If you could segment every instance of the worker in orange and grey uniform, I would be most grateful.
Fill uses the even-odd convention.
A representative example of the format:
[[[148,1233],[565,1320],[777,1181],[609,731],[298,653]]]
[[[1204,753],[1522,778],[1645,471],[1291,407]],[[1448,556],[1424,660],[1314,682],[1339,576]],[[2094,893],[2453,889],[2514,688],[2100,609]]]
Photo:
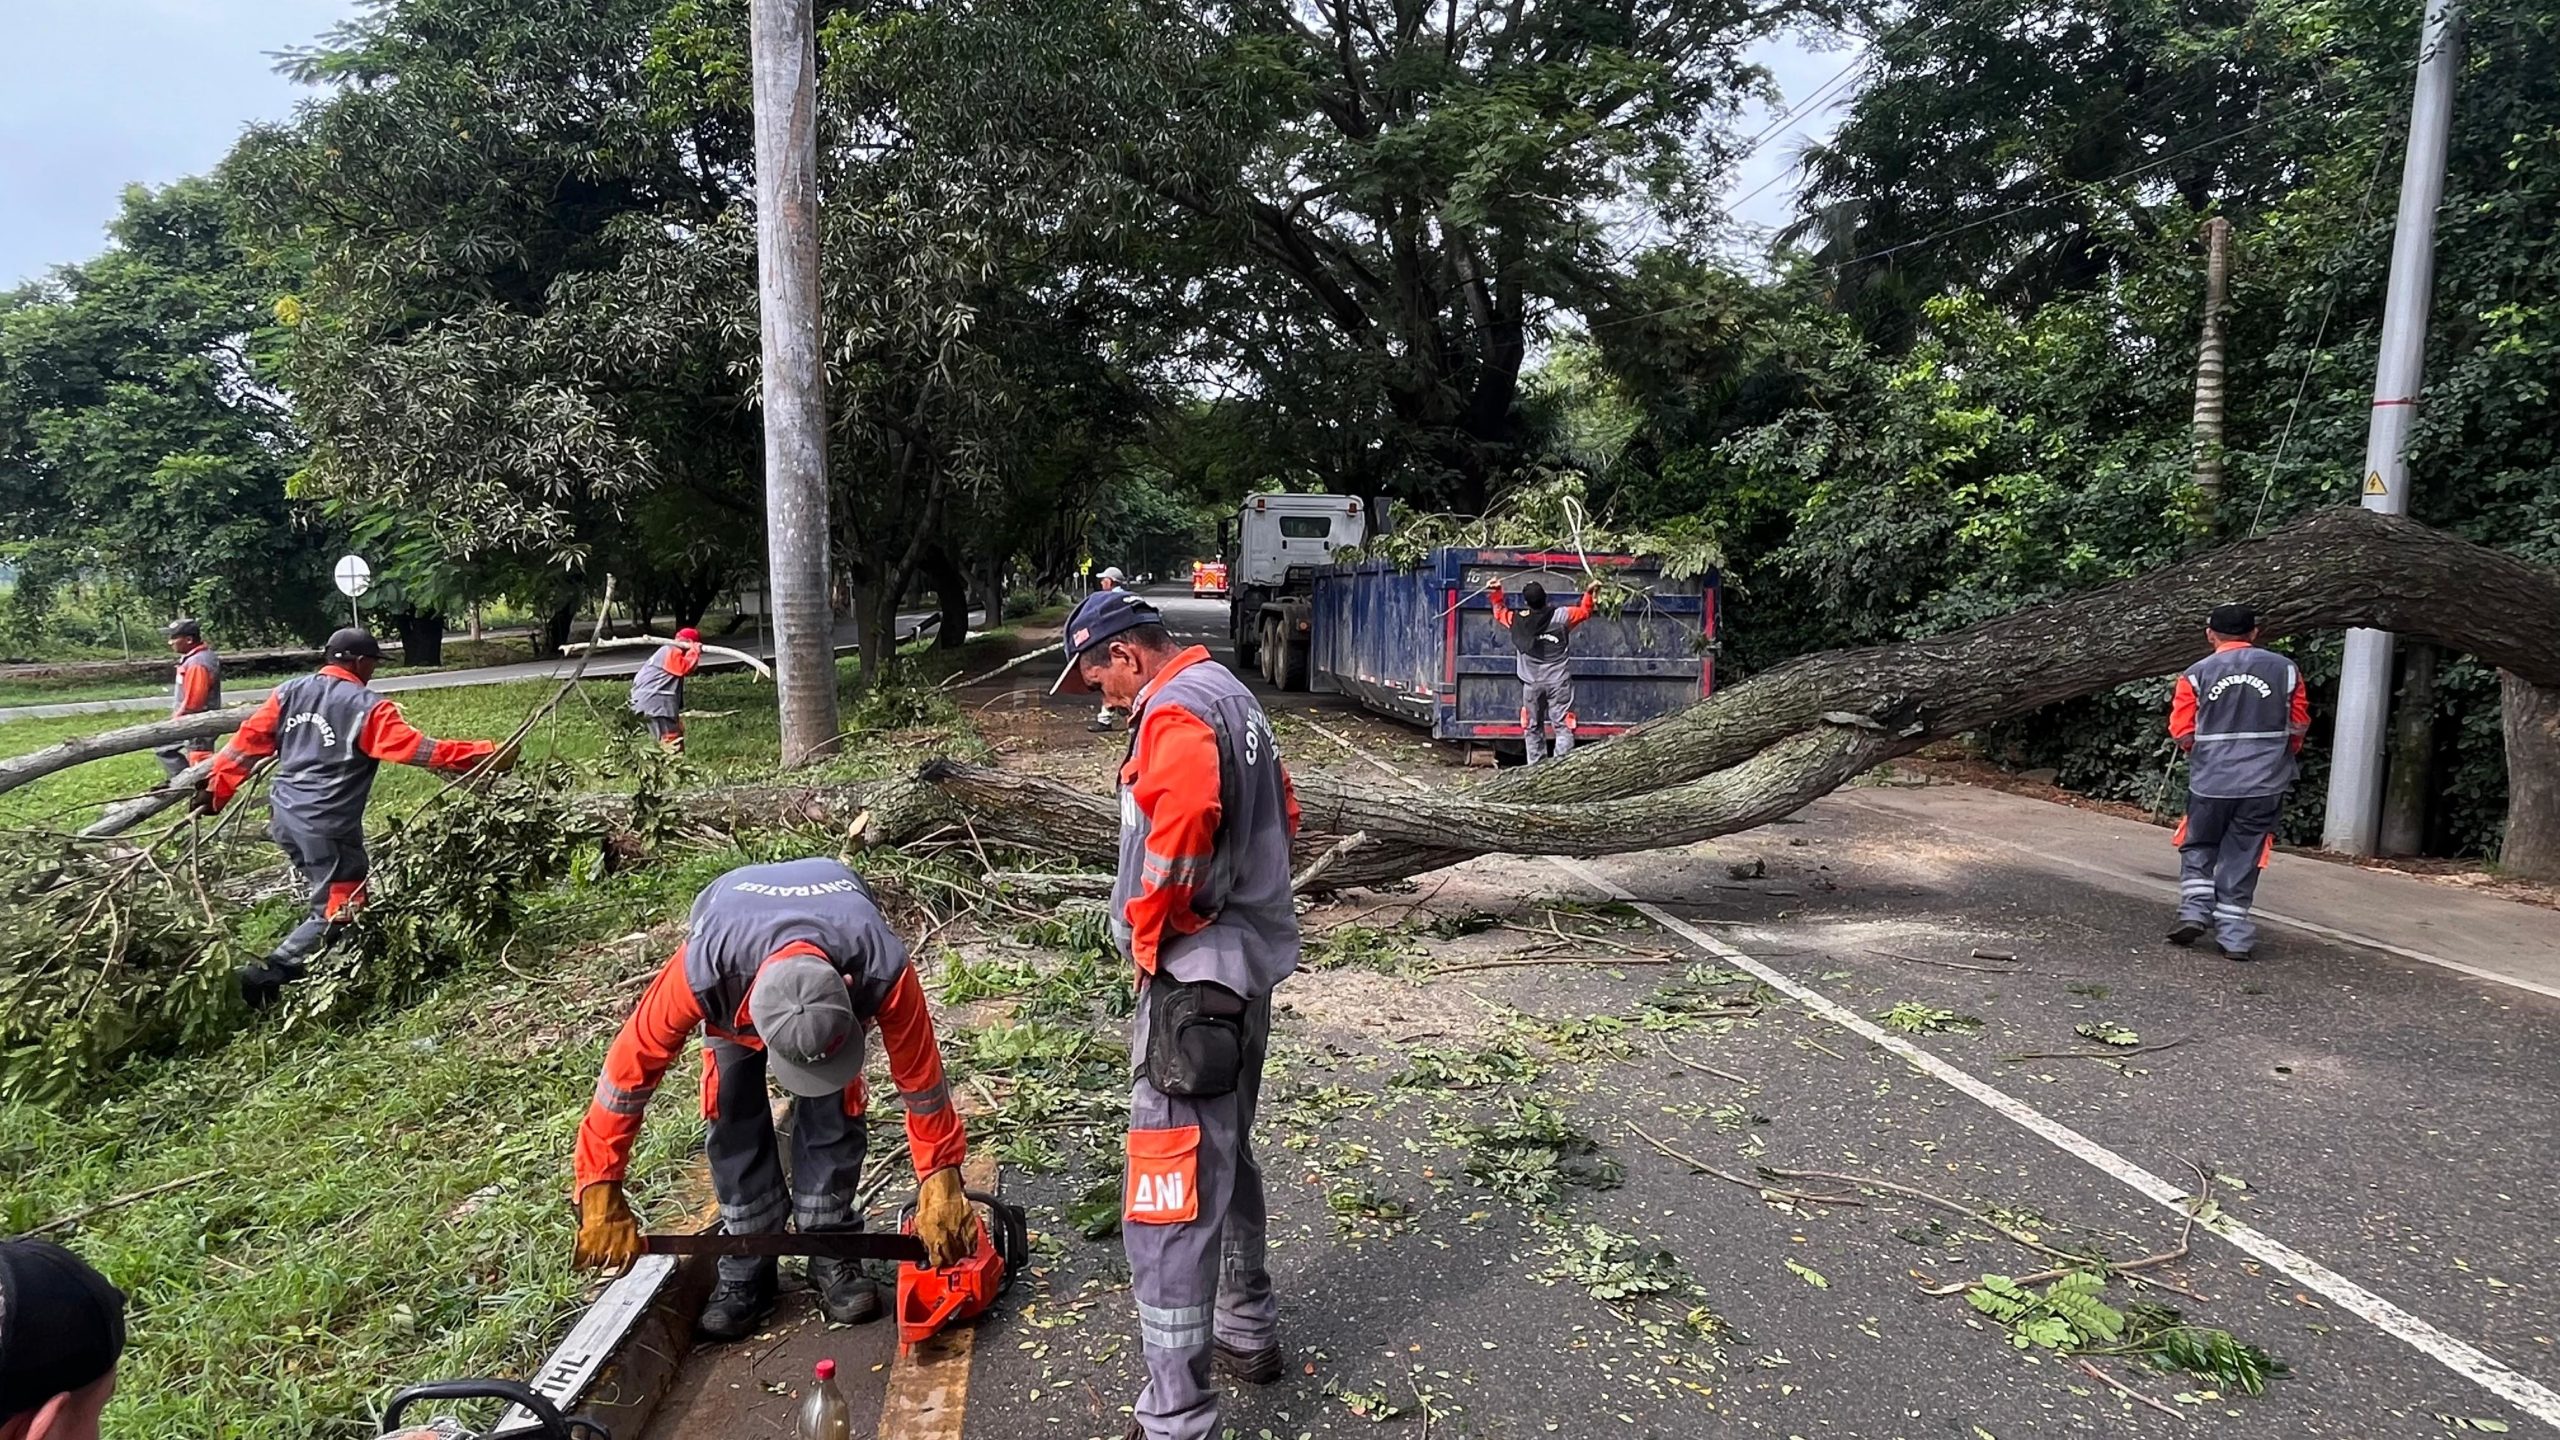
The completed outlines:
[[[663,747],[681,754],[685,733],[682,721],[684,680],[700,666],[702,645],[698,629],[687,627],[677,630],[674,642],[658,648],[633,676],[627,708],[644,719],[650,731]]]
[[[963,1259],[975,1244],[976,1220],[959,1179],[967,1141],[946,1082],[932,1019],[906,950],[855,873],[836,859],[821,857],[742,867],[700,890],[690,912],[687,937],[651,983],[609,1049],[575,1149],[576,1260],[587,1266],[626,1265],[639,1254],[639,1228],[624,1194],[624,1178],[646,1105],[693,1033],[704,1033],[703,1115],[708,1122],[707,1153],[724,1233],[812,1232],[863,1228],[855,1203],[867,1142],[863,1029],[876,1024],[904,1105],[908,1150],[920,1181],[914,1227],[936,1267]],[[726,1341],[752,1334],[774,1310],[779,1270],[773,1257],[723,1257],[697,1327],[704,1337]],[[881,1295],[853,1260],[812,1256],[807,1273],[822,1312],[835,1323],[864,1323],[882,1314]],[[767,1074],[794,1098],[790,1182],[787,1191],[766,1090]]]
[[[172,621],[164,631],[169,649],[176,657],[171,719],[222,708],[220,656],[204,642],[200,622],[189,617]],[[212,750],[173,746],[154,753],[170,778],[211,756]]]
[[[1501,581],[1497,577],[1489,590],[1494,620],[1509,632],[1516,653],[1515,668],[1522,687],[1521,721],[1527,764],[1536,765],[1546,758],[1550,735],[1555,758],[1562,759],[1574,748],[1573,684],[1570,663],[1570,635],[1593,611],[1593,597],[1586,591],[1573,606],[1558,608],[1552,605],[1543,584],[1532,580],[1522,591],[1523,608],[1515,611],[1507,605]]]
[[[273,1002],[285,984],[304,977],[308,962],[354,917],[370,870],[362,826],[378,767],[386,761],[460,774],[483,766],[498,772],[513,766],[514,753],[488,741],[436,740],[410,726],[397,704],[368,688],[382,654],[376,638],[362,629],[343,628],[325,643],[322,669],[277,687],[244,722],[215,760],[198,804],[216,812],[231,800],[261,758],[276,756],[269,833],[309,885],[309,915],[260,963],[236,971],[243,998],[255,1009]]]
[[[1291,845],[1300,813],[1267,718],[1246,687],[1199,646],[1179,647],[1152,605],[1126,591],[1090,595],[1067,624],[1067,663],[1055,689],[1096,692],[1131,709],[1133,734],[1119,776],[1122,828],[1111,912],[1116,939],[1138,972],[1140,994],[1132,1029],[1132,1103],[1123,1196],[1124,1241],[1138,1310],[1146,1377],[1127,1435],[1145,1440],[1203,1440],[1220,1432],[1211,1364],[1249,1383],[1269,1383],[1283,1372],[1273,1291],[1265,1260],[1266,1207],[1263,1174],[1249,1140],[1269,1038],[1272,989],[1297,967],[1301,944],[1291,896]]]
[[[1107,699],[1100,705],[1095,719],[1088,728],[1097,733],[1108,733],[1126,716],[1123,709]],[[1125,575],[1117,566],[1110,566],[1103,569],[1095,578],[1096,594],[1108,593],[1121,590],[1125,583]]]
[[[2270,856],[2285,794],[2293,781],[2310,719],[2308,690],[2297,667],[2288,657],[2257,646],[2258,624],[2250,606],[2235,603],[2216,606],[2207,619],[2211,653],[2178,676],[2168,728],[2174,740],[2190,757],[2188,810],[2174,837],[2181,854],[2181,903],[2170,941],[2188,946],[2211,931],[2224,955],[2239,962],[2252,959],[2257,937],[2250,913],[2260,873]]]

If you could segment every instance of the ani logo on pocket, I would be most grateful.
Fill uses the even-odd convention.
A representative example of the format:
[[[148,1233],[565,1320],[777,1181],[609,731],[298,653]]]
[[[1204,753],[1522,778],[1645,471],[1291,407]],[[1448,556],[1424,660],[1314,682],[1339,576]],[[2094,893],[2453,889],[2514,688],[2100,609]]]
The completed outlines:
[[[1124,1221],[1143,1224],[1180,1224],[1198,1218],[1198,1126],[1185,1126],[1155,1130],[1132,1130],[1128,1136],[1128,1164],[1124,1184]]]

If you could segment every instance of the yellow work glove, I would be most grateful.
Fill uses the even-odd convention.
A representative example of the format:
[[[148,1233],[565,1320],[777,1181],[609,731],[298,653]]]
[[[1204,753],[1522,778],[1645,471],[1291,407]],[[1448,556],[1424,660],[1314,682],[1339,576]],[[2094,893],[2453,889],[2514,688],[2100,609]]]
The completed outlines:
[[[519,761],[520,749],[516,743],[510,742],[502,746],[481,762],[481,768],[484,773],[495,775],[509,773]]]
[[[640,1234],[638,1224],[626,1201],[621,1182],[600,1180],[585,1187],[577,1194],[578,1227],[573,1260],[581,1268],[608,1268],[629,1266],[640,1254]]]
[[[929,1266],[936,1268],[951,1265],[969,1256],[977,1242],[977,1222],[974,1210],[966,1198],[958,1170],[949,1166],[926,1176],[919,1186],[914,1219],[914,1234],[926,1245]]]

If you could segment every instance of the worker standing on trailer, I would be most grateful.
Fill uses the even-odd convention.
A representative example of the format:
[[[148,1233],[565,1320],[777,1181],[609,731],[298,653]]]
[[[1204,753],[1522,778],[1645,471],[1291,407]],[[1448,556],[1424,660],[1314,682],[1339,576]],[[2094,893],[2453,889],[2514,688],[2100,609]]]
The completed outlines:
[[[1132,1031],[1132,1104],[1124,1185],[1124,1230],[1147,1375],[1127,1435],[1145,1440],[1204,1440],[1220,1432],[1210,1365],[1251,1383],[1270,1383],[1284,1368],[1265,1253],[1264,1177],[1249,1141],[1269,1038],[1271,991],[1297,967],[1301,943],[1291,895],[1291,845],[1300,812],[1266,716],[1245,686],[1199,646],[1178,647],[1153,606],[1126,591],[1090,595],[1069,621],[1060,690],[1095,690],[1132,713],[1132,739],[1119,775],[1122,827],[1110,915],[1117,940],[1138,971],[1140,995]]]
[[[309,913],[262,962],[236,971],[243,998],[255,1009],[274,1002],[284,985],[305,976],[308,962],[346,925],[361,902],[370,866],[362,832],[365,813],[380,762],[403,763],[451,773],[512,768],[515,752],[488,741],[435,740],[410,726],[396,703],[367,688],[382,656],[376,637],[359,628],[343,628],[329,636],[320,671],[279,685],[243,723],[214,762],[198,804],[207,811],[221,810],[248,779],[256,760],[276,756],[269,834],[309,884]]]
[[[704,1032],[706,1147],[724,1233],[820,1232],[861,1230],[864,1220],[855,1207],[867,1142],[863,1031],[876,1024],[904,1105],[908,1149],[919,1181],[914,1230],[937,1268],[964,1258],[975,1245],[977,1222],[960,1180],[966,1138],[946,1083],[934,1027],[907,952],[858,877],[839,860],[821,857],[743,867],[715,879],[694,899],[685,940],[658,973],[613,1042],[577,1139],[575,1154],[576,1261],[585,1266],[625,1266],[639,1254],[639,1229],[624,1194],[624,1178],[646,1105],[690,1036]],[[728,1342],[754,1333],[775,1308],[779,1266],[773,1257],[723,1256],[697,1328],[707,1338]],[[807,1275],[825,1317],[837,1323],[866,1323],[883,1313],[881,1296],[853,1259],[811,1257]],[[794,1099],[791,1165],[787,1190],[765,1085],[768,1075]]]
[[[1507,606],[1501,581],[1497,577],[1488,589],[1495,621],[1509,632],[1516,652],[1516,673],[1522,685],[1521,722],[1527,763],[1534,766],[1545,760],[1550,736],[1555,758],[1567,756],[1574,747],[1573,683],[1570,662],[1571,634],[1593,611],[1593,596],[1586,591],[1573,606],[1561,609],[1553,606],[1542,583],[1531,580],[1522,591],[1523,608],[1515,611]]]
[[[46,1240],[0,1240],[0,1440],[100,1440],[102,1413],[116,1391],[117,1369],[126,1343],[125,1296],[74,1252]]]
[[[660,646],[633,676],[627,708],[642,717],[654,737],[666,749],[681,754],[684,747],[683,704],[684,680],[699,667],[703,651],[698,628],[679,628],[672,643]]]
[[[200,622],[190,617],[173,620],[164,631],[169,649],[176,657],[171,719],[222,708],[220,656],[204,642]],[[167,775],[173,777],[210,756],[211,750],[173,746],[154,753]]]
[[[2169,941],[2187,947],[2211,931],[2227,959],[2250,961],[2257,937],[2250,913],[2260,873],[2271,855],[2283,800],[2294,778],[2310,718],[2307,686],[2290,658],[2256,646],[2258,623],[2249,605],[2217,605],[2208,618],[2209,655],[2178,676],[2168,729],[2190,758],[2189,801],[2175,838],[2181,854],[2181,905]]]

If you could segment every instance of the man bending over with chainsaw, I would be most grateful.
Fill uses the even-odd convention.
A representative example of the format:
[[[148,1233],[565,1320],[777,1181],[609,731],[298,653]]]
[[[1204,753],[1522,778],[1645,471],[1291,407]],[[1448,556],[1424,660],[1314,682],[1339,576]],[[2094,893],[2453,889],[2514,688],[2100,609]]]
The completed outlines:
[[[1149,603],[1118,589],[1089,596],[1068,621],[1062,690],[1094,690],[1132,715],[1130,751],[1119,772],[1122,827],[1111,912],[1116,939],[1139,973],[1140,996],[1132,1031],[1132,1105],[1124,1186],[1124,1239],[1137,1306],[1146,1376],[1127,1434],[1133,1440],[1207,1440],[1221,1432],[1211,1364],[1237,1378],[1267,1385],[1284,1371],[1272,1284],[1265,1263],[1266,1202],[1263,1177],[1250,1140],[1269,1037],[1271,990],[1297,968],[1301,942],[1291,894],[1291,844],[1300,810],[1264,712],[1244,685],[1198,646],[1180,647]]]
[[[966,1258],[978,1229],[959,1177],[966,1139],[946,1085],[934,1028],[908,954],[853,871],[830,857],[737,868],[703,888],[692,906],[686,939],[651,983],[613,1043],[575,1145],[576,1262],[595,1267],[628,1265],[640,1252],[641,1237],[622,1184],[646,1105],[691,1035],[703,1031],[708,1158],[725,1233],[811,1232],[860,1230],[864,1221],[854,1207],[865,1152],[864,1029],[877,1024],[904,1107],[908,1147],[920,1182],[913,1229],[937,1267]],[[775,1258],[723,1256],[697,1333],[722,1342],[750,1335],[772,1314],[778,1286]],[[813,1255],[808,1278],[827,1319],[862,1324],[882,1314],[882,1297],[853,1260]],[[795,1099],[788,1191],[765,1085],[767,1074]]]

